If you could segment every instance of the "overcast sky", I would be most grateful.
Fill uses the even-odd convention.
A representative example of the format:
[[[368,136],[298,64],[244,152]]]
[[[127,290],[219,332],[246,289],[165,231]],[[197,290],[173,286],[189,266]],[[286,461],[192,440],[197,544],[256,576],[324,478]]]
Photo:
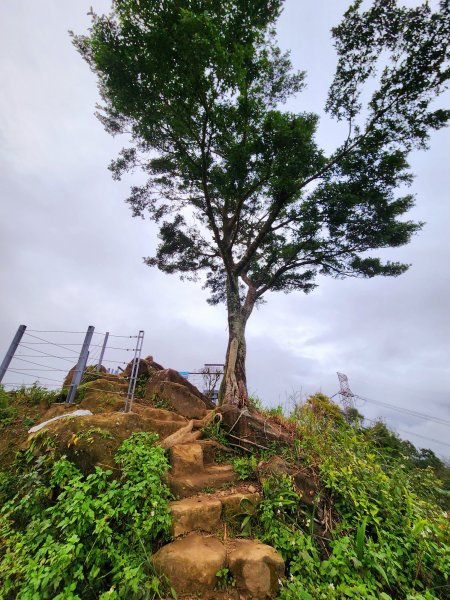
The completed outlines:
[[[0,5],[0,181],[1,265],[0,356],[5,352],[20,322],[32,329],[82,331],[91,323],[98,331],[129,335],[145,329],[144,355],[152,354],[159,363],[180,370],[193,370],[208,362],[223,362],[227,338],[225,307],[208,307],[201,285],[183,282],[144,266],[142,257],[153,254],[157,241],[155,227],[151,222],[133,218],[125,202],[132,176],[119,183],[112,181],[107,165],[126,141],[111,138],[94,116],[97,93],[95,78],[71,44],[68,31],[84,32],[89,24],[88,10],[107,12],[110,3],[105,0],[1,0]],[[320,390],[331,395],[338,390],[336,371],[347,373],[352,390],[359,395],[450,420],[449,399],[450,380],[449,233],[450,146],[448,129],[432,135],[430,151],[412,154],[410,162],[416,177],[411,190],[417,195],[417,206],[410,216],[427,224],[408,247],[389,252],[389,258],[412,263],[411,269],[400,278],[337,281],[323,278],[313,294],[268,294],[266,304],[253,314],[248,325],[248,389],[269,405],[288,402],[292,394],[308,394]],[[318,111],[322,117],[317,140],[328,152],[341,141],[341,130],[321,112],[336,63],[329,31],[338,22],[348,3],[342,0],[288,0],[278,28],[281,47],[291,49],[294,66],[308,72],[308,88],[289,109]],[[368,402],[357,406],[368,418],[382,417],[418,446],[429,447],[442,456],[450,456],[450,427],[409,416]],[[41,334],[47,339],[66,343],[75,338],[68,334]],[[21,375],[8,373],[5,382],[23,381]],[[419,435],[439,440],[445,445],[421,439]],[[109,360],[120,358],[110,350]]]

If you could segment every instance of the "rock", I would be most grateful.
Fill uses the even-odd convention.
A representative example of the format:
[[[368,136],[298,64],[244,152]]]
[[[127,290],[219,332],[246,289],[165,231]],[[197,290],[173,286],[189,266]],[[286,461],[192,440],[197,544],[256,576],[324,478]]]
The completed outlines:
[[[193,533],[182,539],[171,543],[160,549],[153,557],[153,563],[157,573],[164,575],[169,579],[171,585],[178,594],[200,593],[209,591],[214,589],[217,580],[216,573],[226,565],[226,550],[222,543],[211,537],[203,537],[197,533]]]
[[[139,363],[137,375],[139,377],[143,376],[150,377],[153,371],[150,367],[149,363],[143,359],[139,359]],[[131,375],[134,361],[130,361],[124,370],[121,374],[123,378],[129,378]]]
[[[256,492],[256,488],[252,485],[249,485],[248,488],[247,487],[249,493],[254,493]]]
[[[162,421],[155,418],[144,417],[134,413],[117,413],[96,414],[69,419],[64,419],[52,422],[36,434],[32,434],[26,445],[30,445],[36,436],[40,436],[36,449],[36,453],[45,452],[48,445],[48,437],[55,448],[56,456],[66,455],[77,466],[85,473],[91,473],[97,465],[118,472],[119,470],[114,460],[113,456],[122,442],[135,432],[154,432],[163,438],[173,433],[183,424],[178,421]]]
[[[275,598],[280,585],[280,581],[284,575],[284,562],[280,554],[273,548],[254,540],[235,540],[228,553],[228,566],[236,582],[237,589],[248,593],[253,600],[265,600],[268,598]]]
[[[170,508],[172,515],[172,535],[175,537],[197,530],[199,530],[212,533],[217,530],[220,524],[222,505],[221,501],[207,496],[198,496],[196,497],[188,498],[170,503]]]
[[[79,392],[82,399],[79,403],[80,408],[91,410],[93,413],[116,412],[124,408],[125,402],[125,396],[127,389],[127,383],[122,378],[122,384],[119,380],[115,381],[110,381],[104,378],[86,383],[79,387]]]
[[[206,398],[207,397],[200,392],[191,382],[178,372],[172,369],[164,369],[157,372],[153,373],[152,378],[152,382],[156,383],[169,382],[175,383],[180,385],[186,388],[195,396],[201,400],[206,404],[208,409],[212,409],[216,406]]]
[[[165,370],[164,369],[164,367],[154,361],[153,356],[149,355],[143,360],[148,363],[149,367],[155,371]]]
[[[204,401],[197,396],[191,393],[186,386],[168,381],[156,382],[153,378],[148,381],[146,390],[145,399],[154,402],[156,399],[163,400],[169,409],[189,419],[201,419],[207,414],[207,407]],[[156,374],[163,373],[162,370]]]
[[[226,431],[230,432],[231,441],[249,449],[254,449],[255,445],[269,448],[270,445],[277,444],[284,445],[292,443],[292,433],[288,429],[277,422],[257,413],[250,414],[247,410],[241,410],[235,405],[227,404],[217,407],[217,411],[222,414],[222,425]]]

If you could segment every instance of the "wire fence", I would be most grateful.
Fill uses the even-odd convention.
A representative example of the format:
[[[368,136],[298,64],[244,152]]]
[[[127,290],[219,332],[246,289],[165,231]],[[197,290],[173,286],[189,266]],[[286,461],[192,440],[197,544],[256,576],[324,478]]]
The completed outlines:
[[[26,328],[13,354],[1,383],[7,390],[35,384],[50,389],[57,389],[62,388],[70,370],[76,367],[87,331],[53,330],[40,330]],[[100,357],[102,366],[111,373],[119,374],[132,361],[136,348],[137,335],[121,335],[108,332],[100,332],[94,330],[88,350],[87,366],[99,366]],[[106,336],[113,338],[112,345],[104,344]]]
[[[41,330],[25,328],[22,337],[14,350],[1,383],[8,391],[23,386],[28,387],[35,384],[50,389],[58,390],[72,382],[67,373],[76,368],[85,341],[86,331],[54,330]],[[107,332],[94,331],[88,349],[87,366],[96,367],[102,365],[109,373],[118,374],[135,358],[139,335],[123,335]],[[202,367],[191,371],[180,371],[190,382],[216,402],[224,368],[224,364],[206,364]],[[351,397],[364,403],[370,403],[382,409],[402,413],[406,416],[416,418],[428,423],[432,423],[450,428],[450,421],[439,416],[425,413],[350,393]],[[450,448],[450,443],[390,425],[390,429]],[[113,338],[113,345],[108,345],[109,338]],[[121,396],[123,392],[111,392]],[[373,419],[365,418],[370,423]],[[384,414],[379,417],[385,419]]]

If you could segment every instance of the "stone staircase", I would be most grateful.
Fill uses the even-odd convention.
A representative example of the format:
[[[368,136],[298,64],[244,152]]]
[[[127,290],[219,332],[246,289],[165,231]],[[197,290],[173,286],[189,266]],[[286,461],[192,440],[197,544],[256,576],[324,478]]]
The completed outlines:
[[[280,581],[284,574],[284,561],[275,549],[254,539],[241,539],[230,536],[230,524],[242,510],[243,500],[247,500],[246,506],[255,506],[260,499],[260,494],[254,485],[237,484],[237,478],[230,464],[216,464],[216,453],[225,450],[210,439],[172,447],[170,454],[172,468],[168,484],[177,499],[171,503],[173,541],[163,547],[154,555],[153,560],[156,571],[166,576],[180,598],[190,598],[244,600],[265,600],[276,597]]]

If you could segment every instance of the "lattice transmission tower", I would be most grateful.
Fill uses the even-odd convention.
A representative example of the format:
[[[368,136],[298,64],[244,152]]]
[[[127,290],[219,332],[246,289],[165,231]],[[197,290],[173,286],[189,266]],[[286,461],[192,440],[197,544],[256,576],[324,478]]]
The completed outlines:
[[[339,372],[337,372],[338,377],[340,386],[340,389],[338,393],[342,404],[345,409],[351,409],[355,408],[355,399],[359,397],[353,393],[350,388],[347,375]]]

